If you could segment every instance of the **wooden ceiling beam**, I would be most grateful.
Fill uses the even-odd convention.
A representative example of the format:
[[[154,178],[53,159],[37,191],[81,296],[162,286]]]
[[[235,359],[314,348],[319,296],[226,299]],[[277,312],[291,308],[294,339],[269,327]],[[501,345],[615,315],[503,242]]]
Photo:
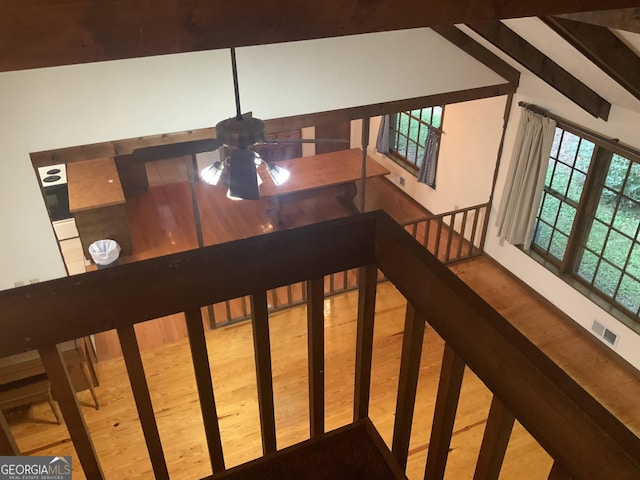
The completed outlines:
[[[476,59],[505,79],[515,87],[519,86],[520,72],[489,50],[454,26],[436,26],[431,28],[437,33],[442,36],[462,50]]]
[[[324,0],[320,3],[307,0],[280,0],[276,1],[244,0],[224,2],[205,0],[30,0],[3,0],[0,5],[0,71],[15,70],[224,48],[235,46],[256,45],[460,23],[478,23],[497,19],[570,13],[591,10],[634,7],[634,0],[562,0],[538,0],[534,2],[506,2],[502,0],[459,0],[455,2],[444,2],[440,0],[400,0],[393,2],[385,0]]]
[[[141,137],[35,152],[29,154],[34,168],[62,163],[70,163],[98,158],[131,155],[135,150],[150,147],[160,147],[156,150],[157,156],[154,160],[178,156],[196,154],[207,150],[207,142],[216,137],[215,127]],[[267,134],[293,130],[319,125],[336,123],[393,113],[436,105],[443,105],[515,93],[516,87],[509,83],[496,85],[394,101],[385,102],[343,109],[285,117],[264,120]],[[142,158],[144,162],[152,159]]]
[[[609,10],[564,14],[556,15],[559,17],[567,19],[614,29],[622,30],[636,33],[640,33],[640,8],[627,8],[625,9]]]
[[[640,100],[640,58],[631,49],[606,27],[555,17],[541,17],[544,22],[564,39],[633,95]]]
[[[467,25],[473,30],[533,73],[573,102],[595,117],[607,120],[611,106],[605,99],[561,67],[514,32],[501,22],[497,21],[483,24]]]

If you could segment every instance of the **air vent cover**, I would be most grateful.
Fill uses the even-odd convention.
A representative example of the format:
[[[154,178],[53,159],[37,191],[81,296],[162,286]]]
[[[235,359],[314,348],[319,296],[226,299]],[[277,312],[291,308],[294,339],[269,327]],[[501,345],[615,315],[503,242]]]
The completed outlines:
[[[602,341],[615,349],[617,345],[618,340],[619,336],[617,334],[606,327],[596,319],[594,318],[592,326],[592,330]]]

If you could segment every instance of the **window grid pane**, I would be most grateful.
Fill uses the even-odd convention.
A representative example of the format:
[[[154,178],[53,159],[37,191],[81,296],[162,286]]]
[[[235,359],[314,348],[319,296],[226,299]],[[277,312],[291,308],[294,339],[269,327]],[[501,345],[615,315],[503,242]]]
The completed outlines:
[[[541,200],[535,219],[535,235],[531,246],[547,263],[558,266],[561,273],[573,277],[640,323],[640,163],[609,150],[606,144],[595,143],[589,139],[582,138],[559,125],[555,132]]]
[[[606,176],[597,186],[596,191],[601,191],[595,213],[587,214],[589,230],[579,243],[580,260],[574,270],[588,285],[610,298],[612,302],[637,318],[639,314],[640,290],[640,202],[625,193],[639,186],[640,176],[633,176],[634,168],[638,165],[623,157],[613,154]]]
[[[443,108],[442,106],[435,106],[409,111],[399,112],[391,117],[390,128],[390,152],[397,158],[411,167],[414,172],[419,168],[424,152],[424,144],[426,140],[428,132],[428,124],[437,128],[441,128]]]

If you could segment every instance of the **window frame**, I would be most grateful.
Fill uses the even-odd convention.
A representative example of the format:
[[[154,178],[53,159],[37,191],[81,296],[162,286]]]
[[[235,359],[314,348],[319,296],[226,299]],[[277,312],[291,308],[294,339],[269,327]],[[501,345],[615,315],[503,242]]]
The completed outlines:
[[[589,166],[580,197],[576,206],[576,213],[569,236],[563,259],[559,260],[543,250],[534,240],[528,253],[534,259],[622,321],[631,328],[640,333],[640,312],[631,310],[601,289],[595,286],[596,273],[590,282],[578,273],[583,255],[587,252],[587,238],[596,219],[596,213],[602,193],[606,187],[606,181],[614,155],[619,155],[630,162],[619,193],[622,197],[634,163],[640,165],[640,152],[619,142],[589,131],[564,120],[553,117],[557,122],[557,127],[594,144]],[[614,293],[617,294],[625,274],[634,277],[627,272],[627,267],[632,256],[640,234],[640,224],[636,229],[636,237],[628,236],[632,241]],[[618,230],[614,228],[615,214],[608,223],[597,220],[608,229],[600,253],[589,252],[597,257],[598,267],[603,260],[611,231]],[[546,193],[555,196],[555,192],[550,192],[551,188],[545,184],[539,208],[535,218],[534,231],[538,224]],[[618,199],[614,213],[617,213],[620,201]],[[559,199],[565,202],[566,197]],[[614,264],[617,270],[620,265]]]
[[[390,114],[389,139],[389,152],[385,154],[403,168],[414,176],[418,176],[419,168],[418,163],[419,159],[416,150],[416,162],[412,161],[398,151],[397,147],[400,136],[407,138],[407,143],[410,141],[419,146],[420,132],[424,124],[428,125],[441,131],[444,122],[445,112],[445,105],[431,105],[433,106],[420,107],[419,109],[405,110]],[[408,131],[406,135],[395,127],[397,124],[397,115],[404,115],[419,122],[418,132],[417,134],[418,138],[413,140],[410,136]],[[440,119],[440,125],[436,127],[430,123],[422,120],[422,111],[426,109],[431,109],[430,118],[432,122],[435,108],[441,108]],[[433,184],[427,184],[435,190],[437,174],[437,169],[439,161],[440,145],[438,145],[435,161],[434,170],[434,179]],[[420,116],[419,118],[411,113],[420,109]]]

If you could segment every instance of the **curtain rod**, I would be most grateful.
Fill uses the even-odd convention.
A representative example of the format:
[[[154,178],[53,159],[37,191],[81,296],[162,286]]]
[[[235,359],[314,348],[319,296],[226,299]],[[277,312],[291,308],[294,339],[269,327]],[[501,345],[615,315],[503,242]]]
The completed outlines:
[[[569,121],[557,115],[553,114],[548,110],[540,106],[522,101],[517,104],[521,107],[554,120],[564,128],[588,139],[607,145],[611,150],[637,162],[640,162],[640,155],[636,149],[620,142],[618,138],[610,138]]]
[[[548,110],[534,104],[527,103],[523,101],[518,102],[519,106],[531,111],[550,118],[556,119],[560,118],[555,116]],[[563,119],[559,119],[563,121]]]

